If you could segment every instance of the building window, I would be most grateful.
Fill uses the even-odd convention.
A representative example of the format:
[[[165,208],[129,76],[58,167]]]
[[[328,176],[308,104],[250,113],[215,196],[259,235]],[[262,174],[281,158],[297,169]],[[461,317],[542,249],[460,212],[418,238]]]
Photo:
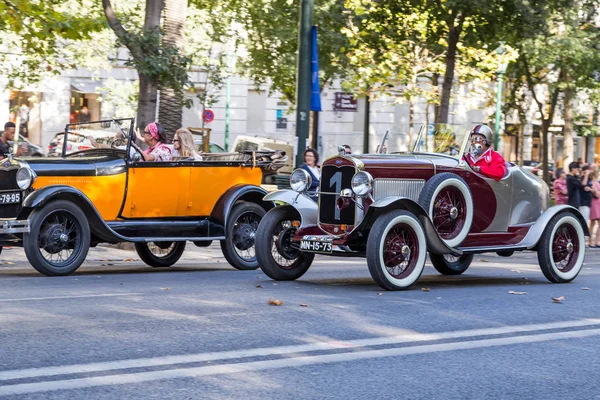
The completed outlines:
[[[71,86],[70,115],[70,123],[83,123],[91,121],[97,121],[101,119],[101,104],[98,100],[99,95],[95,93],[98,83],[94,82],[74,82]]]
[[[249,90],[247,100],[247,132],[264,132],[264,126],[266,110],[266,92],[261,90]]]

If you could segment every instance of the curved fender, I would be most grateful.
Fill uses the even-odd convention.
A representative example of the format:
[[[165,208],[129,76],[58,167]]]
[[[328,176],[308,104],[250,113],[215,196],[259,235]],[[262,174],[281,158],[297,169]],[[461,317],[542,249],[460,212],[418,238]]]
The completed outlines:
[[[29,213],[31,209],[42,207],[49,201],[55,199],[63,199],[72,201],[83,211],[87,218],[91,231],[97,236],[107,242],[116,243],[122,241],[127,241],[127,238],[113,231],[105,222],[98,212],[93,204],[85,194],[74,187],[62,185],[50,185],[34,191],[26,197],[23,203],[23,211]]]
[[[529,230],[527,234],[520,244],[527,247],[527,249],[532,249],[537,245],[549,222],[554,216],[561,212],[566,211],[574,214],[581,224],[585,236],[591,236],[586,222],[578,209],[568,205],[557,205],[549,208],[539,217],[535,223]]]
[[[224,227],[226,227],[226,222],[233,205],[239,200],[243,200],[256,203],[260,205],[267,211],[275,206],[272,202],[262,201],[267,192],[266,190],[258,186],[247,184],[238,184],[225,191],[218,200],[212,211],[211,216],[213,218]]]
[[[295,208],[299,213],[301,217],[301,228],[308,226],[315,226],[318,222],[318,204],[307,195],[293,191],[294,190],[284,189],[270,193],[264,197],[264,200],[273,201],[273,202],[278,201],[289,205]]]
[[[43,206],[51,199],[60,194],[69,194],[77,196],[91,204],[91,203],[85,194],[79,190],[73,187],[64,185],[50,185],[34,191],[25,198],[23,202],[23,208],[33,208]]]
[[[425,235],[427,239],[427,247],[430,252],[436,254],[447,254],[462,255],[461,251],[447,246],[440,238],[427,213],[417,202],[408,198],[390,196],[376,201],[370,205],[364,218],[350,236],[352,237],[355,233],[370,229],[376,219],[385,212],[393,210],[406,210],[414,214],[420,221],[424,229]]]

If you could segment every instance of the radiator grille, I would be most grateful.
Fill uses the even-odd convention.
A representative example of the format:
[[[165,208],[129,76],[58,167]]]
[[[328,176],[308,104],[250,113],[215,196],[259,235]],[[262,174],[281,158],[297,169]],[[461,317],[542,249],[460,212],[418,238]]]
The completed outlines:
[[[16,183],[16,175],[18,168],[14,168],[9,170],[0,170],[0,190],[8,190],[15,189],[20,190]]]
[[[339,167],[328,165],[324,165],[321,171],[320,191],[325,193],[319,194],[319,222],[329,224],[338,225],[343,224],[354,225],[355,221],[355,206],[353,205],[342,210],[339,210],[336,205],[336,202],[342,189],[349,189],[351,186],[351,180],[356,171],[353,166],[345,166]]]
[[[374,182],[373,196],[375,200],[379,200],[389,196],[402,197],[406,197],[418,202],[419,196],[425,184],[425,180],[405,179],[375,179]]]

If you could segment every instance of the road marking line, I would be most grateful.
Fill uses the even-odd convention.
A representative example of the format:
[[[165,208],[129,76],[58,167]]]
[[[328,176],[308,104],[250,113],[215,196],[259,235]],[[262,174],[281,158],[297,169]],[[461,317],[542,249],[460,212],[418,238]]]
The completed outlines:
[[[416,346],[400,348],[362,351],[324,355],[308,356],[241,363],[157,371],[95,377],[0,386],[0,396],[34,393],[94,387],[137,383],[190,377],[195,378],[209,376],[294,367],[369,359],[453,351],[512,345],[578,338],[583,338],[600,335],[600,329],[589,329],[591,330],[563,332],[470,341]]]
[[[142,295],[142,293],[124,293],[120,294],[108,294],[86,295],[63,296],[51,297],[42,297],[22,298],[4,299],[0,299],[0,302],[11,302],[26,301],[49,300],[67,299],[84,298],[108,297],[129,296],[138,295]]]
[[[452,339],[494,335],[525,333],[535,331],[554,329],[574,328],[600,325],[600,319],[582,319],[584,320],[564,321],[550,323],[500,327],[435,333],[417,333],[394,336],[352,340],[336,340],[299,345],[295,345],[216,352],[123,360],[83,364],[0,371],[0,381],[40,377],[127,369],[132,368],[142,368],[211,361],[228,360],[264,356],[282,355],[327,350],[332,350],[384,345]]]

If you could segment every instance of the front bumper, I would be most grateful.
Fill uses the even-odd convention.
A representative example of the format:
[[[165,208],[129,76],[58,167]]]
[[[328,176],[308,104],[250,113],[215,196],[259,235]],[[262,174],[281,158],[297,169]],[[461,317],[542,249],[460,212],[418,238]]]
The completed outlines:
[[[0,234],[30,233],[30,220],[0,220]]]

